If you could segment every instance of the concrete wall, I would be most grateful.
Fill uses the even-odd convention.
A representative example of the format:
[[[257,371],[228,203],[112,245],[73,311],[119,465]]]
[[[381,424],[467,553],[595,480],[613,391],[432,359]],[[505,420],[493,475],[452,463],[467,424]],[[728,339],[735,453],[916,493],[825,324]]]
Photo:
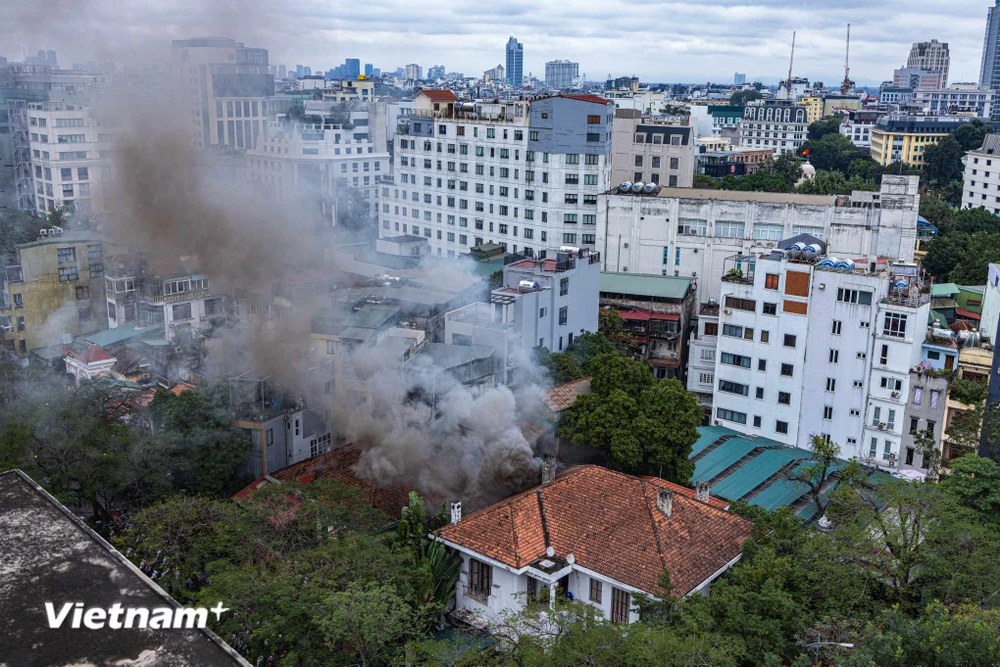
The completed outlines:
[[[613,105],[604,105],[563,97],[553,97],[533,102],[530,107],[529,116],[529,130],[539,132],[539,140],[529,142],[528,149],[551,154],[587,154],[610,155],[612,146]],[[587,120],[589,115],[598,115],[601,119],[600,124],[588,124]],[[587,141],[587,133],[600,133],[600,140],[595,142]]]

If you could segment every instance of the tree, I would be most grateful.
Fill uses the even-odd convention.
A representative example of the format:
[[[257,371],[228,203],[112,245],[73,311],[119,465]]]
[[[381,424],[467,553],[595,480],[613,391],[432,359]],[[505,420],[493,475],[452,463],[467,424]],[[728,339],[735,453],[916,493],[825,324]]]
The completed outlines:
[[[629,330],[625,328],[624,323],[617,310],[612,308],[602,308],[599,313],[599,321],[598,330],[601,335],[613,345],[615,349],[625,354],[631,354],[635,351],[636,343],[635,338]]]
[[[865,153],[858,148],[845,136],[838,133],[825,134],[820,138],[808,140],[800,148],[799,155],[805,155],[807,150],[809,162],[818,170],[836,171],[846,177],[849,173],[850,165],[856,160],[864,157]]]
[[[375,226],[375,217],[370,204],[359,189],[345,185],[336,187],[336,225],[353,232],[364,232],[373,233]]]
[[[352,584],[345,591],[334,593],[327,603],[328,614],[320,624],[328,641],[344,643],[357,656],[362,666],[392,664],[402,651],[402,640],[413,631],[412,611],[393,586],[370,583],[366,585]]]
[[[695,173],[693,177],[693,188],[698,189],[719,189],[720,185],[718,180],[704,174]]]
[[[972,234],[980,232],[995,234],[1000,233],[1000,217],[985,209],[979,208],[966,208],[954,212],[946,233]]]
[[[946,282],[953,269],[957,266],[965,255],[969,239],[968,235],[960,234],[954,236],[950,235],[940,236],[929,241],[927,253],[922,263],[923,268],[937,280]]]
[[[693,466],[688,459],[691,446],[697,438],[696,427],[701,423],[702,412],[695,395],[686,391],[677,379],[655,380],[644,363],[620,355],[604,354],[595,358],[593,365],[592,394],[579,397],[563,418],[560,428],[560,436],[575,444],[588,444],[606,451],[615,467],[626,471],[658,474],[677,483],[686,483],[693,471]]]
[[[933,225],[937,227],[940,233],[945,233],[950,226],[954,213],[954,209],[940,198],[932,195],[922,195],[920,202],[919,213]]]
[[[987,280],[988,264],[1000,262],[1000,233],[977,232],[968,236],[961,258],[948,275],[950,282],[966,285],[984,284]]]
[[[952,135],[944,136],[937,144],[929,145],[924,152],[924,172],[929,182],[936,183],[939,188],[953,181],[961,181],[963,176],[963,166],[961,160],[965,153],[959,143]]]
[[[37,240],[39,230],[47,226],[47,221],[43,218],[27,212],[14,209],[1,209],[0,214],[0,261],[5,265],[15,263],[15,246]]]
[[[842,124],[842,119],[838,116],[816,121],[810,124],[807,131],[807,141],[816,141],[821,139],[828,135],[835,134],[840,136],[840,128]]]
[[[959,377],[954,380],[949,389],[949,398],[953,399],[965,404],[973,405],[983,403],[987,397],[987,387],[985,379],[978,379],[972,380]]]
[[[856,190],[876,191],[880,190],[880,185],[874,181],[866,180],[857,177],[845,178],[840,171],[817,171],[815,178],[805,180],[795,188],[795,193],[806,194],[828,195],[849,194]]]
[[[763,98],[763,94],[756,90],[738,90],[731,94],[729,103],[733,106],[745,106],[748,102],[757,100]]]
[[[984,123],[979,118],[975,118],[961,125],[951,134],[965,152],[975,150],[981,147],[986,136],[994,131],[991,126]]]
[[[948,444],[953,456],[975,453],[979,449],[981,428],[983,423],[984,409],[982,405],[976,405],[968,410],[956,410],[947,427]]]
[[[839,445],[822,436],[813,434],[810,439],[812,461],[789,471],[787,477],[804,485],[809,489],[807,493],[816,510],[814,516],[819,519],[824,516],[832,494],[843,482],[854,483],[861,479],[861,468],[854,460],[841,470],[839,457],[841,452]],[[831,482],[832,474],[838,472],[835,480]]]
[[[949,473],[938,485],[964,506],[974,510],[984,521],[992,523],[1000,530],[1000,464],[990,459],[971,454],[950,461]]]

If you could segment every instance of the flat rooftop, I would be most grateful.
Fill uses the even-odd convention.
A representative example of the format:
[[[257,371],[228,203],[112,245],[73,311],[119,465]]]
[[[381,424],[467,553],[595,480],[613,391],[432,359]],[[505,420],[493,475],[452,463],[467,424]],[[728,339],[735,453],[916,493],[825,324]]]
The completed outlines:
[[[677,198],[682,200],[751,202],[824,206],[835,206],[839,196],[829,195],[808,195],[789,193],[752,192],[738,191],[688,188],[676,188],[662,187],[654,197],[661,198]],[[606,193],[613,196],[643,198],[652,198],[651,194],[647,195],[627,193],[619,193],[616,188]]]
[[[65,602],[82,602],[86,608],[96,607],[107,609],[116,602],[127,608],[179,607],[177,602],[85,524],[21,471],[0,472],[0,636],[4,637],[1,662],[11,666],[140,665],[147,667],[171,667],[179,665],[229,666],[250,664],[209,630],[102,629],[96,630],[49,629],[44,602],[52,602],[58,611]],[[237,601],[224,601],[233,608]]]

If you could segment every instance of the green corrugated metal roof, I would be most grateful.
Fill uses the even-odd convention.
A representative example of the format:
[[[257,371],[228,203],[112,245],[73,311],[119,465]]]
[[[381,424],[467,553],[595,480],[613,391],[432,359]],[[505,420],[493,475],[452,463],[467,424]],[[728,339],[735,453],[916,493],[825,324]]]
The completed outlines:
[[[736,431],[727,427],[717,426],[706,426],[698,429],[700,435],[692,447],[691,457],[695,456],[715,442],[721,437],[727,435],[741,435]]]
[[[749,500],[750,504],[769,510],[774,510],[784,506],[790,505],[797,501],[809,491],[808,485],[786,477],[776,481]],[[805,460],[793,469],[792,474],[800,472],[806,467],[811,465],[815,462],[811,460]],[[847,464],[843,461],[839,461],[829,468],[831,473],[841,469]],[[804,452],[805,450],[797,449],[796,451]]]
[[[947,318],[940,311],[934,310],[930,310],[929,313],[928,324],[932,325],[936,323],[942,328],[948,328]]]
[[[161,327],[158,325],[152,325],[144,327],[139,327],[131,323],[127,323],[112,329],[105,330],[81,336],[86,341],[102,347],[127,340],[156,332],[161,332]]]
[[[645,274],[617,273],[602,272],[600,283],[600,292],[607,293],[626,294],[640,296],[683,299],[689,290],[692,279],[683,277],[649,275]]]
[[[985,285],[980,285],[978,286],[959,286],[959,291],[966,291],[975,293],[980,294],[984,294],[985,290]]]
[[[744,438],[734,438],[725,442],[721,446],[707,454],[697,462],[692,481],[710,481],[735,463],[758,447],[773,447],[782,445],[762,438],[755,440]]]
[[[768,480],[790,462],[811,457],[811,452],[802,449],[782,448],[772,449],[762,452],[712,487],[711,493],[730,500],[741,500],[754,489]]]
[[[937,297],[950,296],[959,292],[959,287],[954,283],[939,283],[931,286],[930,291],[931,297]]]

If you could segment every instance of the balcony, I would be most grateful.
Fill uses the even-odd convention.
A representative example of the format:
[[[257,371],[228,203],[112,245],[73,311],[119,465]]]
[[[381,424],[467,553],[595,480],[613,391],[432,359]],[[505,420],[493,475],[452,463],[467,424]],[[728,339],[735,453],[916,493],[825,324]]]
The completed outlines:
[[[750,285],[754,284],[754,277],[756,257],[748,255],[734,255],[724,260],[722,281],[727,282]]]

